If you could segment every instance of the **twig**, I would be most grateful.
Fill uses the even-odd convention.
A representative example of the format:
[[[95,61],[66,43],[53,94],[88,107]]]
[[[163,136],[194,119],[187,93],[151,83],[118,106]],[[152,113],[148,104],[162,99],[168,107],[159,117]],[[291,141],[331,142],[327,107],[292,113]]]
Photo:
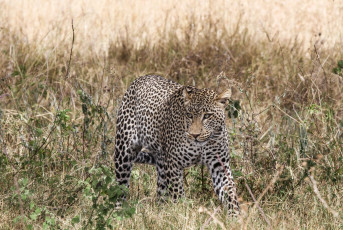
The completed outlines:
[[[325,88],[327,88],[327,84],[328,85],[326,72],[322,63],[320,59],[320,58],[316,45],[314,45],[314,49],[316,56],[316,57],[323,72],[325,79],[325,84],[326,82]],[[326,61],[325,59],[325,61],[324,64]]]
[[[70,53],[69,59],[67,67],[67,71],[65,77],[66,78],[68,78],[70,71],[70,67],[72,56],[73,51],[74,39],[74,31],[73,18],[72,20],[72,24],[71,22],[72,28],[72,43]]]
[[[263,191],[260,195],[257,200],[256,200],[251,191],[250,187],[245,183],[246,186],[255,203],[253,207],[252,206],[253,211],[257,206],[261,214],[271,229],[271,225],[269,221],[266,217],[262,209],[263,208],[260,208],[259,204],[261,200],[266,193],[275,183],[279,177],[284,168],[283,164],[281,167],[279,167],[276,173],[268,185]],[[247,229],[247,225],[251,216],[252,215],[249,215],[247,221],[245,222],[245,226],[243,226],[243,229]]]
[[[291,116],[287,113],[281,109],[281,108],[274,104],[273,106],[279,110],[284,114],[296,122],[300,124],[303,122],[299,121],[295,118]]]
[[[220,206],[218,206],[213,212],[211,216],[210,214],[210,216],[205,222],[202,226],[200,230],[204,230],[205,228],[213,218],[212,217],[213,214],[213,217],[220,208]]]
[[[218,224],[221,228],[222,229],[226,230],[225,226],[224,226],[223,222],[219,221],[215,216],[215,212],[213,213],[209,212],[206,208],[202,207],[200,207],[199,210],[200,213],[204,212],[208,214],[210,217],[211,218],[212,218],[214,222]]]
[[[312,175],[307,176],[309,177],[312,183],[312,185],[314,192],[317,196],[318,198],[326,209],[331,212],[334,217],[338,217],[339,216],[338,212],[337,212],[331,208],[329,206],[327,203],[322,197],[319,191],[317,186],[317,182],[315,180]]]
[[[56,127],[57,118],[57,114],[56,115],[54,118],[53,124],[49,133],[47,137],[44,139],[42,144],[37,148],[32,156],[30,156],[30,160],[42,149],[44,145],[51,143],[47,141],[49,140],[49,139]],[[57,112],[58,114],[58,112],[60,108],[61,100],[63,99],[61,99],[58,104],[57,111]]]
[[[263,210],[260,206],[256,199],[247,183],[245,181],[245,185],[248,191],[254,202],[254,206],[256,206],[264,219],[270,228],[271,225],[270,222],[267,218]]]

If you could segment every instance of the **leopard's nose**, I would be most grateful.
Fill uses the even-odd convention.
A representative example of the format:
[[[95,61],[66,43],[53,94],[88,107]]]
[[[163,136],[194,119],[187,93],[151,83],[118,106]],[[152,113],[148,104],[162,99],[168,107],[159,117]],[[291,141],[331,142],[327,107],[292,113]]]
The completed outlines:
[[[195,133],[197,134],[191,134],[195,139],[200,136],[200,133]]]

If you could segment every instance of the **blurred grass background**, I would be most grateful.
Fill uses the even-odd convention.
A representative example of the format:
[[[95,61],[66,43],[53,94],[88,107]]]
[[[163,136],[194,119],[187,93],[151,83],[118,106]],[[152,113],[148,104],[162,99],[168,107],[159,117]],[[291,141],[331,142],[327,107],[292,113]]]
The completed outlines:
[[[82,1],[2,0],[0,4],[0,145],[0,229],[32,228],[59,229],[100,228],[101,217],[105,217],[113,229],[210,229],[214,228],[255,229],[265,228],[278,229],[342,229],[343,143],[342,139],[343,115],[343,52],[343,4],[339,1],[314,0],[298,1],[224,1],[220,0],[202,1]],[[103,205],[107,204],[105,186],[92,185],[94,181],[107,180],[97,170],[103,165],[113,170],[113,151],[116,113],[120,99],[131,82],[139,76],[151,73],[159,74],[180,83],[215,89],[229,87],[233,88],[233,99],[240,109],[238,116],[228,119],[232,150],[232,163],[242,208],[242,216],[236,219],[229,219],[213,194],[209,177],[199,166],[188,169],[185,176],[186,198],[176,204],[155,202],[156,176],[153,167],[138,165],[133,171],[130,190],[130,205],[136,209],[136,214],[129,218],[91,205],[95,197]],[[112,182],[115,177],[105,170],[108,180]]]

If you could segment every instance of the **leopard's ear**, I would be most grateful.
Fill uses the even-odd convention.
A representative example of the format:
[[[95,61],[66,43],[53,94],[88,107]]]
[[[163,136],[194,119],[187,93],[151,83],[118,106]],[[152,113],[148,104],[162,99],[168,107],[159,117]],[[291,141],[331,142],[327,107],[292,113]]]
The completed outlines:
[[[224,108],[228,105],[229,100],[231,97],[231,93],[232,95],[231,89],[228,89],[224,91],[217,96],[216,100],[220,105],[221,106]]]
[[[185,105],[187,105],[190,101],[190,96],[193,92],[194,90],[195,89],[190,86],[184,86],[183,89],[182,93],[184,98]]]

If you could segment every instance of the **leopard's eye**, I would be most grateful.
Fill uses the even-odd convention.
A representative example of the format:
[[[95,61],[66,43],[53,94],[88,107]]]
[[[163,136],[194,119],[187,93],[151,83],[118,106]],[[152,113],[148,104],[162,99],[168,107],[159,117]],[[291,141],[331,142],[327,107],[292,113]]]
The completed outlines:
[[[203,120],[210,118],[212,115],[211,113],[206,113],[205,115],[204,113]]]
[[[186,113],[187,118],[192,119],[193,117],[194,116],[190,113]]]

